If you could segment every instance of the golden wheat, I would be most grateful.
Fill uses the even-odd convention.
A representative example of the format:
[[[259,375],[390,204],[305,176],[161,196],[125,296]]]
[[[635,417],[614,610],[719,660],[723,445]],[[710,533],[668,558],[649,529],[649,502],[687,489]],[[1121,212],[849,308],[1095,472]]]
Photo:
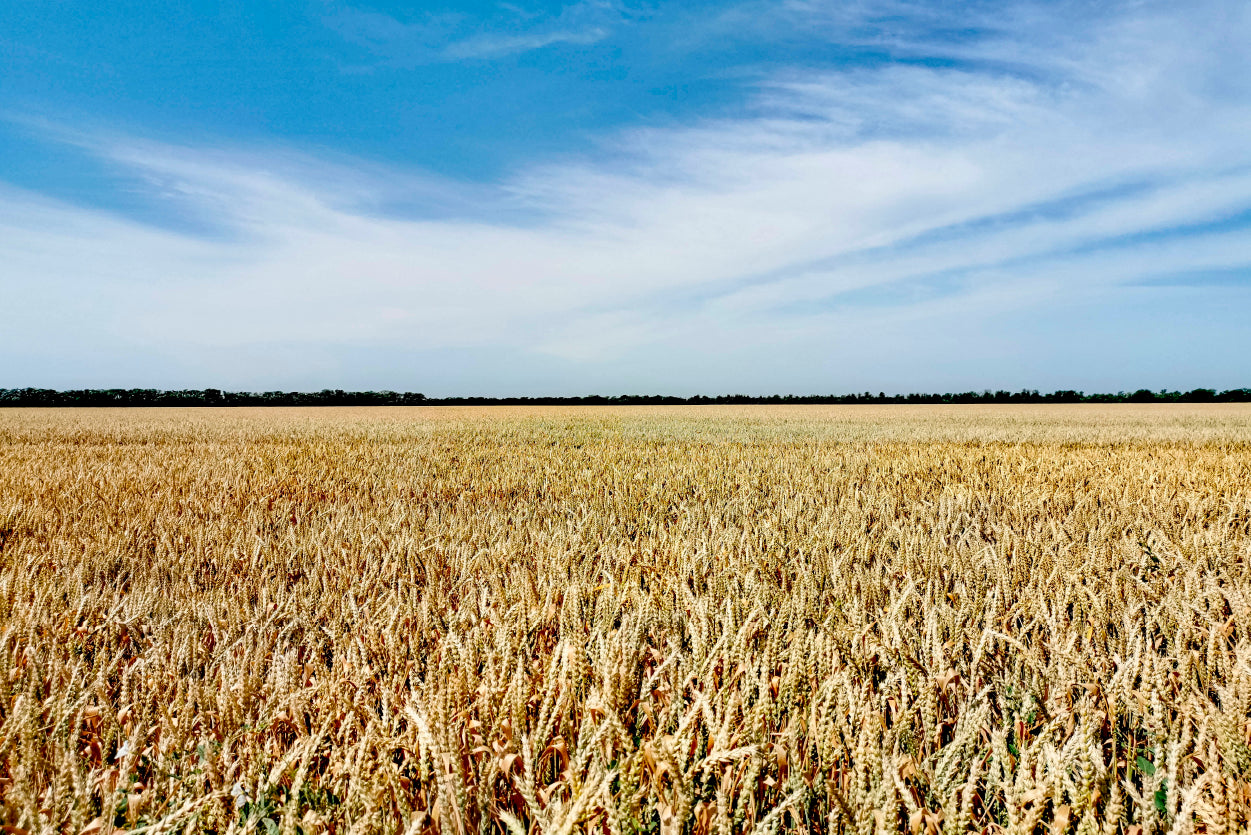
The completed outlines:
[[[15,411],[0,413],[0,785],[5,832],[523,833],[778,833],[782,832],[1239,833],[1251,828],[1251,408],[1236,406],[840,407]]]

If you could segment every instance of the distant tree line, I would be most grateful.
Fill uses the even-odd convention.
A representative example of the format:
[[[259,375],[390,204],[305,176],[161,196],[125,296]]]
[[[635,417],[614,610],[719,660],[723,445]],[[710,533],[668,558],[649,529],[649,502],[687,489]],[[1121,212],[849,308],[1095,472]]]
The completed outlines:
[[[163,390],[153,389],[86,389],[59,391],[48,389],[25,388],[21,389],[0,389],[0,406],[110,407],[115,406],[341,406],[423,405],[429,401],[420,393],[399,393],[391,391],[350,391],[328,389],[316,392],[231,392],[214,389]]]
[[[1184,392],[1163,390],[1089,394],[1071,389],[1042,393],[1036,390],[947,393],[875,394],[783,395],[755,396],[741,394],[685,397],[653,395],[637,395],[561,397],[463,397],[429,398],[415,392],[322,390],[317,392],[230,392],[218,390],[88,389],[59,391],[49,389],[27,388],[19,389],[0,389],[0,407],[247,406],[404,406],[429,405],[671,405],[734,404],[927,404],[1058,403],[1154,403],[1251,402],[1251,388],[1219,390],[1199,388]]]

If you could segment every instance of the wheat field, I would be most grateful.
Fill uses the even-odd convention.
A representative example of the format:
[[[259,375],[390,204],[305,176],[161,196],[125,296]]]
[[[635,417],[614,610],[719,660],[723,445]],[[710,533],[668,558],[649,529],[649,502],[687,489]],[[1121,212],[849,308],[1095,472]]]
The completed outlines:
[[[0,411],[0,823],[7,835],[26,833],[601,833],[605,835],[769,833],[1239,833],[1251,829],[1251,406],[799,407],[30,410]]]

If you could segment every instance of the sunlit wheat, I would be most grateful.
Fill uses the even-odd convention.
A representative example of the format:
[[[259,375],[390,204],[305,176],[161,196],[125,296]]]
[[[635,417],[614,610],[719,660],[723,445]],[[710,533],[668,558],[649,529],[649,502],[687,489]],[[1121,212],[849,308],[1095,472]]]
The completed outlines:
[[[0,413],[0,789],[6,832],[194,832],[695,833],[779,832],[1240,833],[1251,827],[1251,408],[1242,406],[1034,407],[7,411]]]

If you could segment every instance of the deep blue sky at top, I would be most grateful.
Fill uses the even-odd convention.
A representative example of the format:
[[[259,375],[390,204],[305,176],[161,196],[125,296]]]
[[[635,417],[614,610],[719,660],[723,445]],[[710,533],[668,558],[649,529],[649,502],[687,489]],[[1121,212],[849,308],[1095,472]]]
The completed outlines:
[[[1032,386],[1107,388],[1249,384],[1251,285],[1251,10],[1234,1],[1164,2],[855,0],[489,0],[412,4],[376,0],[263,2],[14,0],[0,5],[0,293],[15,314],[0,330],[0,384],[419,388],[433,393],[621,391],[822,391]]]
[[[760,18],[708,0],[624,4],[525,2],[517,5],[486,0],[437,4],[378,2],[354,6],[335,2],[155,2],[151,0],[85,4],[51,0],[17,0],[0,8],[0,41],[6,58],[0,103],[11,112],[77,119],[107,119],[109,124],[185,141],[257,143],[279,139],[438,171],[456,178],[485,181],[535,157],[585,150],[595,137],[619,126],[674,124],[695,115],[719,115],[743,107],[742,87],[776,63],[835,64],[881,62],[884,50],[832,43],[781,20]],[[11,182],[108,200],[118,195],[91,186],[91,161],[33,138],[23,126],[5,125],[2,167]]]

